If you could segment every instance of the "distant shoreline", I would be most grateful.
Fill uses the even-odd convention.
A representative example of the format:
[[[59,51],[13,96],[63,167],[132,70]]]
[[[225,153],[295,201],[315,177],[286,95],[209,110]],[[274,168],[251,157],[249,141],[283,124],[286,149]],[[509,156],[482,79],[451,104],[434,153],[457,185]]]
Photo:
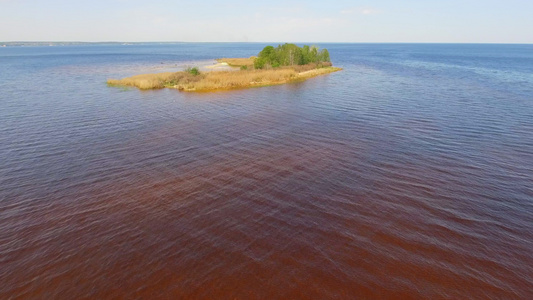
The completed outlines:
[[[78,46],[101,45],[133,45],[166,44],[181,44],[186,42],[68,42],[52,41],[48,42],[42,41],[43,42],[20,41],[11,41],[9,42],[0,42],[0,47],[45,47],[54,46],[58,47],[65,46]]]
[[[103,45],[122,45],[126,46],[137,45],[164,45],[166,44],[170,45],[175,44],[268,44],[273,42],[194,42],[178,41],[156,42],[158,41],[150,42],[139,42],[117,41],[86,42],[78,41],[0,41],[0,47],[49,47],[54,46],[58,47],[63,46],[80,46]],[[427,43],[421,42],[314,42],[317,44],[321,44],[328,45],[326,44],[369,45],[466,45],[464,46],[473,45],[511,45],[509,46],[518,45],[533,45],[533,43],[464,43],[442,42]],[[296,42],[299,44],[303,44],[307,42]]]

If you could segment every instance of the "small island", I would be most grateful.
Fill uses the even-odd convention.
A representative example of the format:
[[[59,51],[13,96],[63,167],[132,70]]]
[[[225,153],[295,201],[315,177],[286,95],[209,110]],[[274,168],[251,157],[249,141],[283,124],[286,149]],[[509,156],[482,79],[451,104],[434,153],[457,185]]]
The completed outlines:
[[[217,59],[218,64],[206,67],[212,71],[203,72],[197,67],[188,68],[184,71],[137,75],[119,80],[110,79],[106,82],[112,86],[130,86],[145,89],[173,88],[183,91],[197,91],[197,92],[277,85],[292,82],[305,80],[314,77],[342,70],[341,68],[333,67],[330,58],[328,50],[306,45],[302,47],[286,43],[277,47],[267,46],[256,57],[244,58],[225,58]]]

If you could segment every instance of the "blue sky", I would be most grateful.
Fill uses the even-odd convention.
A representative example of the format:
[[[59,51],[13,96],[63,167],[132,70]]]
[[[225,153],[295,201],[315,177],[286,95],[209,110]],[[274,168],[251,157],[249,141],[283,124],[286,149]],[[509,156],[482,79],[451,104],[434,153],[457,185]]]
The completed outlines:
[[[301,1],[284,0],[252,1],[229,0],[225,1],[127,0],[94,0],[86,1],[46,0],[0,0],[0,41],[180,41],[203,42],[424,42],[475,43],[533,43],[533,0],[405,0],[345,1],[341,0]]]

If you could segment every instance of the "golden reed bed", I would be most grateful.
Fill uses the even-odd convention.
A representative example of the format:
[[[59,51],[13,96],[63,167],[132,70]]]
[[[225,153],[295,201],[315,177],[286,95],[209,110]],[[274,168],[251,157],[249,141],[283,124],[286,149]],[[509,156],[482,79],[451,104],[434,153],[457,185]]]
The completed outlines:
[[[278,68],[265,70],[259,70],[249,69],[233,71],[217,71],[205,72],[195,75],[185,71],[138,75],[118,80],[114,79],[108,79],[107,84],[115,86],[129,86],[146,89],[173,88],[184,91],[207,91],[222,90],[282,84],[307,79],[313,77],[338,71],[343,69],[330,66],[321,67],[319,68],[315,65],[304,65]],[[220,59],[219,62],[225,62],[233,66],[248,65],[250,59],[241,59],[237,63],[236,59]]]

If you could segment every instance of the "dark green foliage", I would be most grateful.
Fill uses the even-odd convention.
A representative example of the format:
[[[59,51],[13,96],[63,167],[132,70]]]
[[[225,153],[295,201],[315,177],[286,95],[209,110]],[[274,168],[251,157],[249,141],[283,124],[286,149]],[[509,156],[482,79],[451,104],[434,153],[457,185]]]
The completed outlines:
[[[266,60],[264,57],[257,57],[254,61],[254,68],[257,69],[263,69],[267,61]]]
[[[330,62],[330,57],[329,53],[327,49],[324,49],[320,51],[318,60],[321,62]]]
[[[318,47],[314,46],[310,48],[309,62],[314,62],[314,63],[318,62]]]
[[[310,47],[308,45],[304,45],[302,48],[302,64],[306,64],[312,61],[311,58],[310,51]]]
[[[272,46],[267,46],[259,53],[259,57],[269,59],[267,60],[274,61],[278,59],[275,48]]]
[[[319,51],[318,47],[305,45],[301,48],[294,44],[286,43],[275,48],[272,46],[266,46],[258,55],[254,62],[254,68],[261,69],[268,67],[276,68],[282,66],[305,65],[310,63],[314,63],[318,65],[322,62],[330,62],[329,52],[325,49]]]
[[[248,68],[248,66],[246,65],[242,65],[240,68],[240,70],[247,70]]]
[[[185,73],[186,72],[190,74],[195,76],[200,75],[200,72],[198,68],[196,67],[189,67],[185,69]]]

